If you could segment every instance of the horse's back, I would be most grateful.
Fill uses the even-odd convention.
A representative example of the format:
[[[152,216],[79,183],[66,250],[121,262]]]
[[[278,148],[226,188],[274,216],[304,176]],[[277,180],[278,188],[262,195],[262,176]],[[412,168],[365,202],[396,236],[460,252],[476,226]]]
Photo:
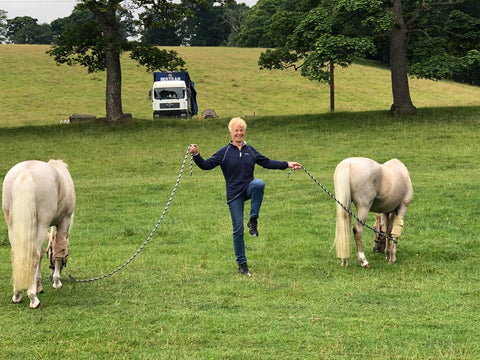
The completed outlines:
[[[51,159],[53,160],[49,160],[48,164],[55,168],[58,174],[59,179],[60,183],[60,195],[63,199],[64,205],[68,204],[69,207],[68,212],[72,212],[75,206],[76,198],[75,190],[73,180],[68,170],[68,165],[61,160],[55,160]]]
[[[349,166],[350,187],[352,196],[352,200],[357,206],[360,204],[366,204],[370,203],[371,199],[375,197],[379,190],[381,183],[381,165],[371,159],[363,157],[351,157],[343,160],[338,166]]]
[[[58,160],[52,160],[47,163],[39,160],[27,160],[19,163],[13,166],[8,172],[5,177],[2,188],[3,193],[2,200],[2,204],[4,211],[8,211],[10,208],[12,186],[16,179],[24,172],[29,172],[34,180],[36,196],[36,201],[39,212],[47,219],[53,219],[61,208],[63,213],[72,214],[75,206],[75,193],[73,185],[73,181],[64,163]],[[57,205],[52,207],[52,203]]]
[[[384,177],[388,177],[388,180],[393,183],[392,188],[400,194],[403,194],[403,202],[408,205],[413,197],[413,188],[408,169],[404,164],[404,163],[397,159],[391,159],[383,164],[384,172]]]
[[[397,207],[399,203],[409,204],[413,196],[413,189],[407,168],[399,159],[392,159],[383,164],[381,164],[371,159],[363,157],[352,157],[343,160],[337,167],[337,170],[347,166],[349,167],[350,188],[352,200],[357,207],[366,207],[375,212],[387,212],[391,211]]]

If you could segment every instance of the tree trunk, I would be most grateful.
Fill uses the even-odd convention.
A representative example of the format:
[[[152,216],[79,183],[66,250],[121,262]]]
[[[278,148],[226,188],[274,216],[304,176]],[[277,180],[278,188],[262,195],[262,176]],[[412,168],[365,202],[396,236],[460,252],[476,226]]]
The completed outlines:
[[[119,30],[120,26],[116,17],[116,10],[121,0],[108,0],[105,4],[93,1],[86,4],[95,15],[102,28],[105,45],[106,85],[106,123],[110,125],[116,125],[125,123],[127,119],[124,115],[122,107],[121,86],[122,78],[121,71],[120,54],[122,50],[119,37]]]
[[[415,113],[416,109],[412,102],[410,95],[407,71],[407,49],[408,45],[407,34],[407,27],[403,19],[402,0],[395,0],[393,11],[395,18],[395,23],[391,32],[390,33],[390,57],[391,75],[393,99],[393,103],[391,107],[391,111],[394,115],[401,116],[410,115]]]
[[[333,112],[335,111],[335,92],[334,73],[334,62],[332,61],[330,61],[330,82],[329,80],[330,88],[330,111]]]
[[[106,120],[107,124],[115,125],[124,123],[125,121],[123,114],[121,91],[121,73],[120,54],[108,49],[106,52]]]

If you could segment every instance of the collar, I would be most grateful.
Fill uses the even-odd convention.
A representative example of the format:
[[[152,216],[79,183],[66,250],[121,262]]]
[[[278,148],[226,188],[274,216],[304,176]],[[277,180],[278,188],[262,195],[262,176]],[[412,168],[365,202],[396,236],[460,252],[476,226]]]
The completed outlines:
[[[237,147],[233,142],[231,139],[229,142],[230,146],[231,145],[237,148]],[[246,141],[244,140],[243,139],[242,148],[247,145],[248,145]]]

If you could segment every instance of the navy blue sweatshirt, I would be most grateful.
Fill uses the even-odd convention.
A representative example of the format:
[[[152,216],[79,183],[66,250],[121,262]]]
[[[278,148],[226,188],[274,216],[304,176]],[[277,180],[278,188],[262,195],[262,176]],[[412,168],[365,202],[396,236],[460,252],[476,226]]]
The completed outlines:
[[[226,183],[226,189],[227,203],[231,202],[243,193],[246,189],[248,185],[254,178],[254,168],[256,164],[268,169],[284,169],[288,168],[288,162],[284,161],[272,160],[261,154],[253,147],[244,142],[241,152],[235,145],[231,143],[221,148],[213,155],[207,159],[203,159],[200,154],[195,155],[193,158],[197,166],[204,170],[211,170],[220,164]]]

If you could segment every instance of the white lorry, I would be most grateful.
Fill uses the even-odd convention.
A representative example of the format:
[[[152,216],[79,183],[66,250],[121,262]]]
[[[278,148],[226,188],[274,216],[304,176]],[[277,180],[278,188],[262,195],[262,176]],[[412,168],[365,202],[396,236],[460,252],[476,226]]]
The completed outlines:
[[[154,80],[152,89],[149,93],[149,98],[152,102],[153,112],[153,118],[172,117],[180,117],[189,118],[198,113],[198,106],[196,100],[196,92],[193,81],[190,78],[188,72],[153,72]]]

